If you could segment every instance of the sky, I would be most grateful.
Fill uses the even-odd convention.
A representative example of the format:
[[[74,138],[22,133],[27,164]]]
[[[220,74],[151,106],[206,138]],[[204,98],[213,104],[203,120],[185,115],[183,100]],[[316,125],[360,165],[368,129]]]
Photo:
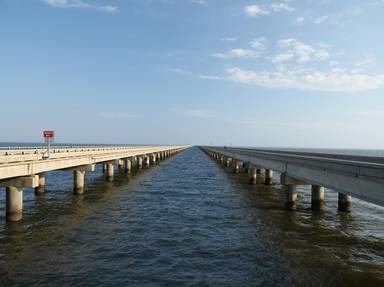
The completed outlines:
[[[384,0],[278,0],[274,1],[212,0],[0,0],[0,142],[43,142],[41,131],[54,130],[56,134],[55,142],[72,143],[149,144],[174,144],[276,147],[360,148],[375,149],[384,148],[384,16]]]

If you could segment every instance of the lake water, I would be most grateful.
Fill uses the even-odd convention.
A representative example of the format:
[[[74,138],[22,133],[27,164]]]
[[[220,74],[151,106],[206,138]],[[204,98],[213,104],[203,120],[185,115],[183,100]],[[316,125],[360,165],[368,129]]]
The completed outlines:
[[[48,173],[46,194],[36,197],[31,189],[24,192],[24,218],[22,222],[6,224],[4,217],[4,190],[1,190],[0,212],[3,222],[0,226],[0,286],[42,286],[92,286],[96,285],[109,286],[384,286],[384,208],[354,199],[352,213],[341,213],[337,211],[337,193],[327,191],[325,206],[321,212],[310,211],[310,191],[306,188],[300,188],[297,210],[292,212],[283,210],[283,191],[280,185],[267,186],[260,184],[253,186],[248,184],[248,176],[244,174],[236,175],[207,156],[197,148],[191,148],[155,166],[129,175],[119,174],[112,183],[104,181],[100,167],[93,173],[87,173],[87,187],[84,196],[75,196],[72,192],[72,172],[57,171]],[[279,182],[276,174],[275,182]]]

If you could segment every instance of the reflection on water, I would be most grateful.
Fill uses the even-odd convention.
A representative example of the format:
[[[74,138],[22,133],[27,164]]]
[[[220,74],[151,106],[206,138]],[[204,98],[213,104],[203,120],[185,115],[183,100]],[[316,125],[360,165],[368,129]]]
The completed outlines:
[[[133,286],[379,286],[384,283],[384,209],[354,199],[352,214],[337,212],[337,194],[327,190],[325,207],[320,211],[314,212],[310,210],[310,192],[305,187],[300,190],[297,211],[292,212],[283,210],[283,193],[280,185],[266,186],[261,184],[250,186],[246,175],[235,175],[209,158],[197,149],[191,149],[151,168],[131,175],[120,174],[113,182],[104,182],[100,169],[87,175],[87,189],[85,195],[77,196],[72,195],[72,172],[53,172],[47,175],[47,193],[36,198],[33,191],[25,191],[24,221],[16,223],[0,225],[0,271],[1,285],[92,285],[101,284],[111,286],[122,284]],[[2,195],[0,212],[4,215],[4,204]]]

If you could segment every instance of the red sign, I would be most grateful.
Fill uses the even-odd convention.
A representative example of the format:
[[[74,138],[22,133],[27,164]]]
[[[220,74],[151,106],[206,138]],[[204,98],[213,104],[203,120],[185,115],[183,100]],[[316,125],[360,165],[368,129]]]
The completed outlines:
[[[43,131],[43,137],[46,138],[53,138],[54,136],[54,131]]]

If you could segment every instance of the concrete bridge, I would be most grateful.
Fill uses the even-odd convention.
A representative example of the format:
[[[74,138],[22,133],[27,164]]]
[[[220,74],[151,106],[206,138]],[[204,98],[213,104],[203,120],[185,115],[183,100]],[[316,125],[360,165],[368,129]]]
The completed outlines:
[[[299,152],[277,150],[245,148],[227,147],[201,147],[201,149],[215,159],[232,168],[235,173],[245,171],[250,174],[250,183],[255,184],[258,176],[264,169],[264,183],[268,185],[272,184],[272,176],[274,171],[280,173],[280,183],[285,186],[285,208],[295,210],[298,190],[297,185],[312,185],[312,209],[318,209],[322,206],[324,199],[324,187],[339,193],[338,200],[338,207],[340,211],[351,211],[352,196],[384,207],[384,158],[373,157]]]
[[[0,187],[6,187],[6,219],[9,221],[18,221],[22,219],[23,199],[23,188],[34,188],[36,194],[44,193],[45,179],[45,172],[57,170],[65,170],[74,172],[74,190],[75,194],[81,194],[84,192],[85,178],[85,172],[94,171],[96,164],[102,164],[106,179],[112,182],[116,164],[120,170],[130,173],[133,167],[140,169],[144,166],[148,166],[179,152],[185,150],[189,146],[141,146],[137,147],[127,146],[120,147],[87,147],[65,148],[55,148],[50,150],[49,155],[46,148],[10,148],[6,150],[0,150]]]

